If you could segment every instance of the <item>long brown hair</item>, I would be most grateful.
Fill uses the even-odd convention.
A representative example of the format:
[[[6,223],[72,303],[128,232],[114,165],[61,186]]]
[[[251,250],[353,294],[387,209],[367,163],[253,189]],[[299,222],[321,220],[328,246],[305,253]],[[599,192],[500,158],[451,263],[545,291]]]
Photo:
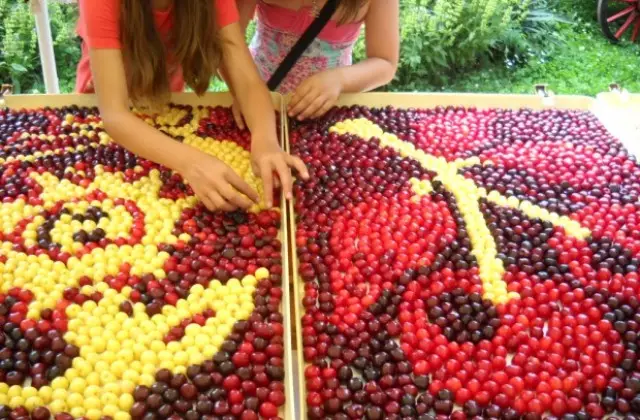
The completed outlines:
[[[357,19],[361,10],[368,2],[368,0],[342,0],[339,2],[338,17],[338,22],[341,24],[349,23]]]
[[[222,51],[216,28],[214,3],[210,0],[177,0],[173,2],[174,22],[170,42],[173,52],[173,60],[169,62],[166,49],[155,26],[152,0],[121,0],[121,9],[120,28],[129,97],[135,102],[151,103],[157,101],[166,102],[170,92],[169,69],[174,70],[181,65],[186,84],[198,94],[204,94],[221,61]]]

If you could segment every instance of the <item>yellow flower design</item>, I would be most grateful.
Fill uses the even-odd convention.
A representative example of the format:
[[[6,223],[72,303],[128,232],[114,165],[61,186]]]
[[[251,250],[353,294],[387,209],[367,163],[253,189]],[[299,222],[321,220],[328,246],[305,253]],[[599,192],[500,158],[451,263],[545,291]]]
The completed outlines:
[[[23,406],[29,410],[44,405],[54,414],[66,412],[77,418],[83,416],[93,420],[106,416],[119,420],[131,418],[129,411],[133,403],[132,392],[136,385],[152,385],[157,369],[166,368],[175,373],[183,373],[189,365],[201,363],[214,355],[237,321],[248,318],[254,309],[253,295],[257,282],[270,276],[267,268],[258,268],[255,274],[222,283],[214,278],[206,287],[197,284],[191,287],[187,298],[179,300],[175,305],[165,305],[160,313],[150,316],[142,303],[135,303],[131,317],[120,310],[120,305],[129,299],[132,289],[128,285],[119,291],[109,288],[104,277],[116,275],[123,264],[128,264],[130,275],[139,276],[150,272],[157,280],[167,278],[163,268],[170,254],[160,251],[159,245],[174,245],[188,242],[192,237],[185,232],[176,237],[172,232],[182,213],[197,206],[199,200],[193,196],[173,200],[159,196],[163,184],[159,169],[153,169],[145,173],[141,166],[134,169],[139,175],[130,183],[123,173],[109,172],[97,165],[94,179],[81,185],[48,173],[30,175],[42,189],[38,206],[20,199],[0,206],[0,261],[0,293],[19,288],[32,292],[34,297],[28,307],[27,318],[38,320],[42,310],[55,308],[67,288],[80,286],[80,279],[90,278],[93,284],[82,286],[82,293],[100,292],[103,297],[99,302],[88,301],[81,305],[72,304],[66,308],[69,329],[64,335],[64,341],[80,348],[80,355],[72,360],[72,366],[46,386],[38,388],[0,384],[0,403],[13,407]],[[148,122],[162,127],[172,135],[184,137],[184,142],[224,161],[261,194],[261,184],[251,170],[249,152],[233,142],[199,137],[195,133],[206,109],[195,110],[193,120],[185,125],[177,125],[187,115],[183,110],[147,117]],[[207,319],[205,325],[189,324],[182,339],[167,342],[163,339],[172,327],[207,310],[213,310],[215,315]],[[95,140],[89,147],[109,144],[108,135],[92,131],[102,124],[95,122],[77,127],[87,136]],[[42,156],[83,150],[79,147],[13,157],[9,160],[32,161]],[[251,210],[257,212],[265,207],[256,204]],[[68,117],[63,124],[73,124],[73,117]]]
[[[591,235],[589,230],[567,216],[561,216],[535,205],[528,201],[521,201],[514,197],[504,197],[496,191],[488,192],[460,174],[459,169],[479,164],[481,160],[477,157],[449,162],[444,158],[431,155],[417,148],[413,144],[399,139],[396,135],[384,132],[379,126],[365,118],[337,122],[330,130],[339,134],[353,134],[365,140],[379,138],[381,147],[389,147],[404,157],[411,157],[421,164],[424,168],[437,174],[435,180],[441,181],[445,188],[453,194],[464,219],[473,248],[472,253],[477,260],[485,298],[497,303],[505,303],[510,299],[519,297],[517,293],[507,291],[507,284],[502,280],[505,270],[504,265],[497,255],[497,247],[480,209],[480,199],[484,198],[499,205],[518,209],[528,216],[551,222],[556,226],[562,226],[568,235],[583,239]],[[411,182],[414,193],[419,196],[431,193],[431,185],[426,181],[412,178]]]

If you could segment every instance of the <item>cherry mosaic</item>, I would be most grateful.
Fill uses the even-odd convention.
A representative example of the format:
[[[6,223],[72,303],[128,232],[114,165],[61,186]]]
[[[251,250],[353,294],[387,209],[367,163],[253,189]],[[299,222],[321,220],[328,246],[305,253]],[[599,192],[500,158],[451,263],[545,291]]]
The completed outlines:
[[[186,182],[176,173],[134,155],[112,142],[104,130],[96,108],[71,107],[30,110],[0,110],[0,344],[0,419],[24,420],[111,419],[281,419],[285,402],[282,297],[281,214],[260,204],[246,212],[209,212],[201,205]],[[250,170],[249,133],[236,128],[229,108],[171,105],[158,114],[138,116],[168,135],[225,161],[261,194],[262,184]]]
[[[319,121],[291,122],[291,149],[308,165],[311,180],[295,182],[296,244],[303,298],[302,331],[306,406],[309,419],[561,419],[640,418],[640,200],[640,165],[590,112],[563,110],[513,110],[442,107],[431,109],[370,108],[356,106],[335,108]]]

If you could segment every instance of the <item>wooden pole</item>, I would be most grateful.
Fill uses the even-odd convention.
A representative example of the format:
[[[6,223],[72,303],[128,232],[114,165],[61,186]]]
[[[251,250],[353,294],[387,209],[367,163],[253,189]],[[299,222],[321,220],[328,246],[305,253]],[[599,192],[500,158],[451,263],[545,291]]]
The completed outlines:
[[[40,58],[43,70],[43,76],[47,94],[56,94],[60,93],[55,57],[53,46],[53,42],[48,11],[47,0],[31,0],[31,8],[36,20],[36,25],[39,47]]]

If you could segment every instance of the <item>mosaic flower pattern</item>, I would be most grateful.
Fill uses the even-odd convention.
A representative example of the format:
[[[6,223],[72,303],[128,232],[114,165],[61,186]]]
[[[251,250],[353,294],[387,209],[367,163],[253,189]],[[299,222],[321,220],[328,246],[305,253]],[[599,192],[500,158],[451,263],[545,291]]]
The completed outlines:
[[[284,357],[281,274],[280,212],[257,205],[248,212],[211,213],[201,205],[186,182],[176,173],[131,154],[108,139],[96,109],[72,107],[27,111],[0,110],[0,382],[0,419],[132,419],[279,418],[284,402]],[[159,114],[138,116],[174,138],[224,160],[260,193],[262,185],[250,170],[249,133],[234,127],[229,109],[172,105]]]
[[[484,110],[449,107],[401,110],[390,107],[377,110],[357,106],[332,109],[322,120],[293,124],[291,136],[293,152],[300,155],[310,168],[311,181],[296,183],[297,256],[304,289],[302,327],[308,418],[423,419],[450,418],[561,419],[634,418],[640,416],[640,330],[638,222],[640,166],[591,114],[582,111]]]

